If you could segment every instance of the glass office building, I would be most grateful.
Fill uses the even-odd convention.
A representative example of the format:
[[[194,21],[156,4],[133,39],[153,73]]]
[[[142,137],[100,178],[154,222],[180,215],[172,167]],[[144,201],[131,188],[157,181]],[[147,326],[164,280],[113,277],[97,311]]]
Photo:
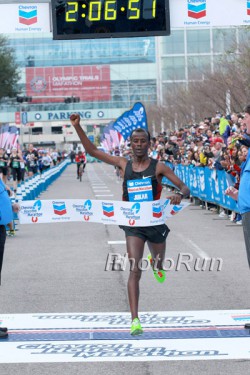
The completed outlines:
[[[93,132],[93,127],[99,127],[101,132],[104,126],[127,110],[137,101],[141,101],[147,108],[151,105],[164,105],[166,93],[176,85],[183,85],[187,86],[190,81],[203,79],[204,69],[214,70],[217,62],[221,59],[226,52],[237,53],[241,43],[249,38],[249,31],[244,27],[215,28],[209,27],[196,29],[181,28],[173,29],[169,37],[158,37],[110,39],[74,40],[61,41],[52,39],[52,33],[28,33],[8,34],[9,45],[14,49],[17,63],[20,69],[20,76],[19,89],[20,95],[32,96],[32,101],[28,103],[17,103],[15,99],[0,102],[0,122],[6,122],[15,123],[17,113],[28,113],[28,122],[33,124],[32,134],[47,134],[47,138],[55,129],[69,123],[69,117],[72,112],[79,112],[88,130]],[[73,141],[73,136],[68,135],[69,142]],[[66,100],[73,97],[79,100]]]
[[[108,68],[108,77],[104,84],[93,95],[89,95],[79,103],[74,103],[74,109],[127,109],[136,101],[141,101],[146,105],[164,103],[164,91],[171,89],[173,84],[183,84],[187,85],[189,81],[202,79],[204,68],[213,71],[218,60],[233,47],[232,53],[237,53],[237,46],[249,37],[250,31],[243,28],[232,28],[184,29],[174,29],[169,37],[93,40],[54,41],[51,35],[8,35],[10,46],[14,49],[17,63],[20,68],[21,76],[19,87],[20,94],[33,95],[35,91],[27,87],[33,83],[27,80],[27,74],[32,67],[35,74],[40,68],[86,66],[99,68],[104,65]],[[46,98],[41,87],[40,93],[44,98],[39,100],[39,105],[35,100],[25,108],[34,111],[61,110],[72,110],[72,104],[65,104],[63,96],[71,96],[72,91],[65,91],[56,103],[51,103],[51,98]],[[18,109],[16,102],[12,106],[1,104],[1,111],[11,112]],[[156,95],[162,90],[161,99]]]
[[[14,49],[17,63],[20,68],[21,78],[19,85],[19,91],[21,95],[27,95],[32,97],[32,103],[24,104],[26,111],[36,112],[77,110],[81,111],[96,110],[104,113],[104,118],[114,118],[112,112],[116,115],[131,107],[134,102],[141,101],[146,104],[157,104],[156,42],[154,37],[143,38],[92,40],[73,40],[69,41],[53,40],[51,34],[42,35],[33,34],[20,36],[9,35],[9,45]],[[19,110],[14,102],[12,106],[2,104],[2,109],[10,112]],[[79,103],[65,103],[65,97],[80,97]],[[66,83],[65,79],[70,75],[74,75],[74,81]],[[51,83],[54,79],[54,88],[49,87]],[[76,77],[83,77],[84,82],[80,81]],[[98,82],[94,81],[99,73]],[[47,116],[44,121],[50,120]]]
[[[164,101],[166,92],[172,89],[174,85],[184,85],[187,87],[189,81],[200,80],[204,79],[204,71],[208,71],[213,72],[216,68],[216,64],[223,59],[223,54],[228,53],[235,54],[239,53],[239,48],[242,43],[250,39],[250,30],[245,27],[227,27],[214,28],[210,28],[174,29],[169,37],[161,38],[160,47],[161,45],[159,60],[161,77],[160,81],[161,87],[161,96],[158,102],[166,104]]]

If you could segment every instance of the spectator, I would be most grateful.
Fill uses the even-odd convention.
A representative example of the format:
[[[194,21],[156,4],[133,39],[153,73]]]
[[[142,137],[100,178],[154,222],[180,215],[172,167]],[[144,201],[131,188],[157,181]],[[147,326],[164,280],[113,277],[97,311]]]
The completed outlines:
[[[16,203],[12,205],[5,186],[0,178],[0,286],[1,284],[1,273],[2,269],[4,252],[6,237],[6,225],[12,221],[13,217],[13,211],[18,213],[19,207],[17,203],[16,205]],[[8,337],[8,332],[7,328],[4,327],[0,327],[0,339],[3,339]]]
[[[250,196],[249,192],[250,184],[250,150],[249,148],[247,158],[245,162],[242,166],[241,173],[241,177],[240,181],[239,190],[231,186],[227,189],[226,189],[225,193],[234,199],[238,201],[238,205],[242,218],[243,229],[248,260],[249,268],[250,266]],[[250,146],[250,104],[245,109],[245,114],[244,123],[246,127],[246,132],[244,137],[244,141]],[[250,328],[250,323],[245,324],[245,328]]]
[[[76,155],[74,150],[71,150],[69,157],[70,156],[71,163],[73,163],[75,159],[75,157]]]

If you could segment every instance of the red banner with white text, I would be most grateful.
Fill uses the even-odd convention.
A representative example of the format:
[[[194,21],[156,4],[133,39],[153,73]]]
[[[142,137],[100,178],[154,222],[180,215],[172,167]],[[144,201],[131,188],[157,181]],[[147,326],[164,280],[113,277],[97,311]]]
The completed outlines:
[[[26,91],[28,96],[32,96],[32,103],[46,102],[46,98],[36,98],[39,97],[48,97],[48,102],[64,102],[64,97],[79,97],[81,101],[109,101],[111,96],[110,87],[110,69],[109,65],[104,65],[100,66],[80,66],[58,67],[26,67]]]

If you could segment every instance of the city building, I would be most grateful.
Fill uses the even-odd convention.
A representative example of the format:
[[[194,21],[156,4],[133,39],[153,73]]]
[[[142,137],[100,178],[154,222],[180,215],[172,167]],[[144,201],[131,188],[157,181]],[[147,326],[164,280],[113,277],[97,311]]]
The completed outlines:
[[[32,1],[21,2],[15,1],[0,0],[1,14],[13,14],[13,18],[9,17],[5,25],[0,26],[0,32],[7,36],[9,45],[13,48],[20,71],[19,93],[17,98],[3,99],[0,104],[0,122],[16,123],[20,128],[20,141],[24,144],[31,143],[70,149],[79,140],[70,124],[69,117],[72,112],[79,112],[86,130],[92,138],[102,133],[103,127],[118,117],[138,100],[147,107],[154,105],[164,106],[165,93],[175,85],[186,85],[193,80],[201,80],[203,67],[208,67],[213,71],[217,61],[235,43],[236,49],[231,53],[237,53],[237,47],[245,38],[249,37],[249,32],[241,26],[232,27],[194,24],[183,27],[172,27],[170,36],[161,37],[57,40],[53,40],[51,26],[50,5],[47,1],[41,0],[36,4]],[[32,8],[37,13],[33,23],[22,18],[24,13]]]

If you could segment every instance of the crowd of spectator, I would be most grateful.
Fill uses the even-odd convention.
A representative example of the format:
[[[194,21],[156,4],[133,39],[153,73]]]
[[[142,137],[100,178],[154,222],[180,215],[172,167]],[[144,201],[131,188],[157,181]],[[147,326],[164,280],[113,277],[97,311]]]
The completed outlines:
[[[172,163],[174,166],[179,164],[192,167],[207,167],[211,169],[224,170],[235,178],[235,187],[238,188],[240,179],[241,165],[246,159],[248,151],[248,146],[244,145],[244,140],[242,143],[242,138],[246,131],[246,126],[244,123],[244,115],[240,113],[233,113],[227,116],[217,112],[214,117],[209,117],[198,123],[194,124],[189,124],[173,131],[168,130],[151,137],[151,146],[149,150],[150,157],[158,160]],[[225,211],[214,205],[210,204],[208,206],[211,211],[219,212],[221,217],[227,216]],[[125,145],[121,145],[121,155],[130,157],[129,142]],[[241,218],[239,214],[233,212],[230,216],[230,219],[238,224],[241,224]],[[203,201],[200,205],[204,205]]]
[[[246,126],[244,122],[244,116],[240,113],[234,113],[226,116],[217,112],[215,116],[210,118],[206,118],[197,124],[187,125],[177,130],[173,131],[161,133],[157,136],[152,138],[152,144],[150,153],[152,157],[159,160],[171,162],[174,165],[180,164],[193,167],[207,167],[211,169],[224,170],[235,178],[235,186],[238,190],[240,179],[241,165],[246,159],[248,152],[248,146],[244,145],[243,137],[246,131]],[[232,213],[229,218],[238,224],[242,224],[240,214]],[[220,216],[222,217],[226,216],[225,211],[221,209]],[[210,205],[211,210],[217,211],[217,207]]]
[[[246,131],[246,127],[243,121],[243,116],[240,114],[234,114],[226,116],[218,114],[214,117],[205,119],[198,124],[193,125],[189,125],[174,131],[161,133],[156,137],[152,138],[151,156],[156,159],[168,161],[174,164],[178,164],[189,165],[197,167],[207,167],[221,170],[225,170],[236,176],[240,174],[240,166],[245,159],[248,151],[248,147],[244,146],[239,141]]]
[[[0,148],[0,179],[2,179],[5,184],[12,185],[15,194],[17,189],[17,185],[23,181],[28,177],[30,177],[37,173],[41,173],[46,170],[53,166],[57,165],[61,160],[65,158],[65,154],[60,152],[56,150],[38,149],[34,148],[33,144],[29,144],[28,148],[23,150],[19,146],[18,148],[14,147],[12,149],[8,149]]]

